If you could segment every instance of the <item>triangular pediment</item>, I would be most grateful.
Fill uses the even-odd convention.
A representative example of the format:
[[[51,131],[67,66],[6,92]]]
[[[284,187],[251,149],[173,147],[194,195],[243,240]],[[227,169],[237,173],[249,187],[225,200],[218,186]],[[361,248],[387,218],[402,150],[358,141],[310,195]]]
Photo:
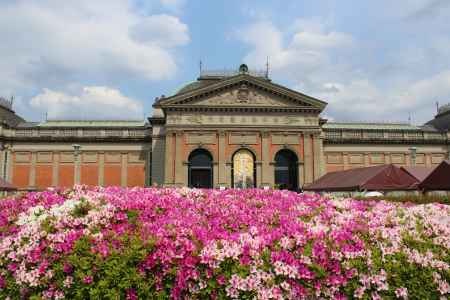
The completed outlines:
[[[238,75],[195,89],[160,100],[154,105],[160,107],[210,107],[257,107],[284,108],[298,108],[319,110],[322,111],[327,104],[322,101],[294,91],[282,86],[275,84],[268,80],[259,79],[249,75]]]

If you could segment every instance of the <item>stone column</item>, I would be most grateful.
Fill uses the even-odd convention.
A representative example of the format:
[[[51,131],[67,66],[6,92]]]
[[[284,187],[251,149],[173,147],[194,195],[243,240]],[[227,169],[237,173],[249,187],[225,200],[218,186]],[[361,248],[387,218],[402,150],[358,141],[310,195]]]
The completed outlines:
[[[344,152],[342,153],[343,165],[343,170],[348,170],[349,168],[349,163],[348,152]]]
[[[318,179],[320,177],[324,174],[324,162],[323,143],[324,137],[322,133],[314,134],[314,180]]]
[[[363,155],[363,163],[364,167],[369,167],[370,165],[369,156],[369,152],[365,152]]]
[[[262,181],[262,162],[260,161],[255,161],[256,171],[256,181],[255,185],[257,188],[261,187]]]
[[[175,157],[175,184],[179,186],[187,186],[185,165],[183,165],[183,131],[178,131],[176,132]]]
[[[75,148],[74,153],[74,184],[80,184],[81,174],[81,168],[82,152],[78,149],[80,148]]]
[[[305,182],[304,181],[305,176],[304,167],[304,163],[302,162],[298,162],[298,186],[301,190],[303,187]]]
[[[271,165],[270,164],[271,160],[270,155],[270,133],[267,131],[263,131],[261,132],[262,158],[261,184],[263,186],[273,186],[274,182],[274,181],[270,173],[271,169]]]
[[[31,151],[31,163],[29,177],[29,187],[36,187],[36,168],[37,154],[34,150],[32,153]]]
[[[14,167],[13,161],[14,157],[13,152],[10,148],[7,148],[5,151],[6,166],[6,170],[4,176],[5,179],[6,177],[6,180],[12,182],[13,176],[13,172],[14,170],[13,165]]]
[[[314,172],[313,165],[312,144],[312,140],[311,135],[308,133],[304,135],[304,161],[305,171],[304,184],[308,184],[313,182],[313,176]]]
[[[164,183],[166,185],[173,185],[174,183],[174,178],[173,173],[174,163],[173,159],[174,155],[173,146],[173,134],[171,131],[167,131],[169,132],[166,132],[165,143],[165,170],[164,174],[165,178]]]
[[[99,152],[99,158],[98,175],[98,180],[99,186],[104,186],[104,171],[105,157],[105,153],[103,152]]]
[[[59,185],[58,178],[59,180],[59,165],[60,157],[59,152],[53,152],[53,156],[52,171],[52,186],[56,187],[57,186]]]
[[[391,164],[391,159],[390,152],[384,152],[384,163],[387,164]]]
[[[127,186],[128,160],[128,152],[122,152],[121,155],[121,186],[125,187]]]
[[[221,186],[227,186],[226,179],[226,165],[225,150],[226,132],[222,130],[218,132],[218,172],[217,176],[218,178],[218,185]]]

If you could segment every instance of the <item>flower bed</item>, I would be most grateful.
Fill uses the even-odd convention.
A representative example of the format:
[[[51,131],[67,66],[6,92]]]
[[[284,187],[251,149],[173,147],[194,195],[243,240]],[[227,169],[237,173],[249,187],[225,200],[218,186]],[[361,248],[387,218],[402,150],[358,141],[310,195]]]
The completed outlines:
[[[210,299],[295,299],[330,298],[335,299],[360,298],[447,299],[450,292],[450,206],[439,204],[416,205],[384,202],[358,201],[350,199],[333,200],[281,191],[263,190],[208,190],[137,188],[133,189],[77,187],[73,190],[29,193],[21,197],[0,201],[0,298],[67,299],[105,298],[120,299]]]

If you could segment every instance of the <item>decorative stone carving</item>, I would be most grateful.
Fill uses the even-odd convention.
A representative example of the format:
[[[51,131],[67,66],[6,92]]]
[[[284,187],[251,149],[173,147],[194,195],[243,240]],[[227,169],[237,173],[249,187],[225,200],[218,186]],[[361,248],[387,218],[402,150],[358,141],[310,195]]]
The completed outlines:
[[[239,88],[230,91],[224,92],[209,97],[192,104],[198,105],[211,106],[218,105],[235,106],[239,106],[244,104],[254,106],[270,106],[281,107],[294,106],[298,105],[293,102],[271,94],[261,91],[254,89],[249,88],[246,84],[242,84]]]
[[[297,135],[295,134],[275,134],[273,135],[272,136],[272,144],[279,145],[289,144],[292,145],[298,145],[299,143],[299,139]]]
[[[187,136],[186,141],[187,139],[187,144],[200,144],[198,143],[207,144],[215,144],[216,139],[216,135],[213,133],[188,133]]]
[[[256,133],[249,133],[245,134],[241,133],[231,133],[229,137],[229,143],[232,144],[236,144],[240,145],[245,144],[243,145],[257,144],[257,137]]]
[[[194,114],[192,115],[188,115],[187,117],[187,121],[192,124],[192,123],[195,124],[201,124],[203,123],[202,116],[203,115]]]

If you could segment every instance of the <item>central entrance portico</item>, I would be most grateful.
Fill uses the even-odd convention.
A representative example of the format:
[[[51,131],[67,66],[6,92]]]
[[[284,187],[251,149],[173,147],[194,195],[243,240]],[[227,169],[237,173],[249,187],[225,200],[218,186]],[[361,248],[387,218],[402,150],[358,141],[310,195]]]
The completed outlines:
[[[150,119],[152,126],[152,165],[162,165],[152,173],[155,183],[170,186],[227,187],[245,188],[254,187],[277,187],[295,190],[321,176],[323,172],[323,149],[320,113],[325,108],[326,103],[274,83],[268,77],[250,72],[242,65],[240,71],[232,74],[203,73],[196,81],[185,86],[173,96],[160,98],[155,102],[153,115]]]

